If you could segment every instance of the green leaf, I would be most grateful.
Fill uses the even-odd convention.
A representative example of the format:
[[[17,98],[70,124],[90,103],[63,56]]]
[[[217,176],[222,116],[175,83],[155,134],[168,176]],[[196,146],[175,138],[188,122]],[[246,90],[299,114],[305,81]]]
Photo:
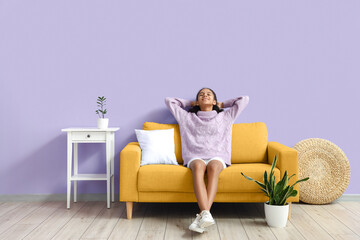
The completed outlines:
[[[248,177],[241,172],[242,175],[247,179],[255,182],[256,183],[261,187],[265,189],[266,189],[266,186],[262,183],[249,177]]]
[[[266,186],[262,183],[258,181],[255,180],[255,181],[258,185],[264,189],[266,189]]]
[[[284,187],[283,188],[287,186],[288,184],[288,175],[286,170],[285,173],[283,177],[284,183]]]
[[[290,195],[290,197],[295,197],[297,194],[297,190],[293,190]]]
[[[308,177],[303,179],[302,179],[295,182],[291,187],[295,186],[296,184],[300,182],[306,181],[310,178]]]
[[[279,195],[284,189],[285,188],[286,188],[285,182],[285,178],[283,178],[282,180],[278,182],[275,186],[275,190],[273,191],[275,191],[275,195]],[[283,176],[285,177],[285,175]]]
[[[245,178],[249,180],[253,181],[255,180],[250,177],[248,177],[241,172],[241,173]]]
[[[292,189],[290,186],[288,186],[281,192],[280,196],[281,194],[281,200],[279,201],[279,205],[284,205],[284,204],[286,201],[288,197],[289,192],[293,190]]]
[[[267,172],[265,169],[264,176],[264,183],[266,186],[268,181],[267,178]]]
[[[294,174],[292,175],[287,179],[289,180],[294,176],[297,174]]]
[[[269,197],[269,196],[268,192],[264,189],[260,188],[260,190],[264,192],[267,197]]]
[[[272,166],[270,171],[269,182],[270,180],[273,185],[273,180],[276,180],[274,179],[273,179],[274,171],[273,170],[276,164],[277,160],[277,155],[275,155],[274,160],[272,164]]]
[[[272,164],[271,171],[272,172],[276,165],[277,159],[277,155],[275,155],[274,160]]]

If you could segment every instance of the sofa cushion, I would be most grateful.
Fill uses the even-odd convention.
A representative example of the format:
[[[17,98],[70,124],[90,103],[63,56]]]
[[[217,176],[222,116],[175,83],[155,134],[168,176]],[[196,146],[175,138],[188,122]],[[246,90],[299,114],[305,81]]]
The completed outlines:
[[[141,148],[141,166],[145,165],[154,164],[167,164],[178,165],[175,153],[174,136],[174,129],[154,130],[143,130],[135,129],[136,136],[138,141]]]
[[[193,192],[192,174],[191,170],[183,166],[169,165],[148,165],[140,167],[138,177],[138,191],[143,192]],[[221,172],[219,178],[218,192],[261,192],[258,185],[255,183],[246,179],[241,174],[241,172],[250,177],[256,180],[263,182],[263,174],[266,169],[269,173],[272,165],[260,163],[253,163],[251,164],[233,164]],[[280,173],[279,169],[275,168],[274,171],[277,182],[280,178]]]
[[[264,182],[263,178],[265,170],[270,174],[271,166],[270,164],[262,163],[252,163],[248,164],[233,164],[229,167],[223,170],[220,175],[219,178],[218,188],[218,192],[262,192],[259,185],[252,181],[246,179],[241,173],[242,172],[247,176],[252,178],[260,182]],[[280,171],[278,168],[274,168],[274,173],[276,181],[280,181]]]
[[[193,192],[192,175],[191,170],[183,166],[179,165],[147,165],[140,167],[138,175],[138,191],[150,192],[154,191],[155,192],[163,191],[168,192]]]
[[[267,163],[267,156],[268,134],[267,129],[265,123],[261,122],[257,122],[255,123],[247,123],[233,124],[232,137],[232,142],[231,163]]]
[[[175,148],[175,152],[176,158],[179,164],[183,164],[182,156],[181,141],[179,126],[178,124],[163,124],[151,122],[145,122],[143,125],[143,130],[154,130],[169,129],[174,128],[174,136]]]

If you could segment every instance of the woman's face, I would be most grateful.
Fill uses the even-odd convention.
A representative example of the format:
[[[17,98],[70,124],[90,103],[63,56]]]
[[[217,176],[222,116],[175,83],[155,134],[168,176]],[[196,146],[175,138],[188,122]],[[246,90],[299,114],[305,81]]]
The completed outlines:
[[[216,100],[214,99],[214,95],[210,89],[204,88],[206,89],[202,89],[199,94],[198,97],[197,101],[199,106],[206,105],[216,105]]]

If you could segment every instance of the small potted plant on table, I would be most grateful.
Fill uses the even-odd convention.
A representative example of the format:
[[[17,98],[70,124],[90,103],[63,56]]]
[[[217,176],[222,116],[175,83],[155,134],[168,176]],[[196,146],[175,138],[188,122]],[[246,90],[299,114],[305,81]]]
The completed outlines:
[[[96,110],[96,115],[97,113],[99,117],[97,123],[99,129],[104,129],[108,128],[109,120],[108,118],[105,118],[105,114],[107,113],[107,109],[104,109],[106,105],[106,99],[103,95],[102,97],[98,97],[97,102],[99,108],[100,109]]]
[[[241,172],[242,175],[247,179],[255,182],[261,187],[260,189],[264,192],[267,197],[269,197],[269,201],[264,204],[265,208],[265,215],[266,221],[270,227],[285,227],[286,225],[289,212],[289,205],[287,202],[288,197],[294,197],[297,195],[297,191],[293,189],[296,184],[303,181],[307,181],[309,179],[308,177],[297,181],[291,186],[288,184],[290,179],[296,174],[292,174],[289,178],[286,170],[283,177],[279,182],[276,183],[273,169],[276,166],[277,158],[276,154],[271,168],[269,178],[266,170],[264,176],[264,184],[258,181],[246,176]]]

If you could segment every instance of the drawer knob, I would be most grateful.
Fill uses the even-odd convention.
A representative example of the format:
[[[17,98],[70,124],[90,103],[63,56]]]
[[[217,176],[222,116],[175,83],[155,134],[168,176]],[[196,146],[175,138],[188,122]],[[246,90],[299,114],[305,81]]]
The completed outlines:
[[[88,133],[87,138],[90,138],[90,134],[89,135]]]

